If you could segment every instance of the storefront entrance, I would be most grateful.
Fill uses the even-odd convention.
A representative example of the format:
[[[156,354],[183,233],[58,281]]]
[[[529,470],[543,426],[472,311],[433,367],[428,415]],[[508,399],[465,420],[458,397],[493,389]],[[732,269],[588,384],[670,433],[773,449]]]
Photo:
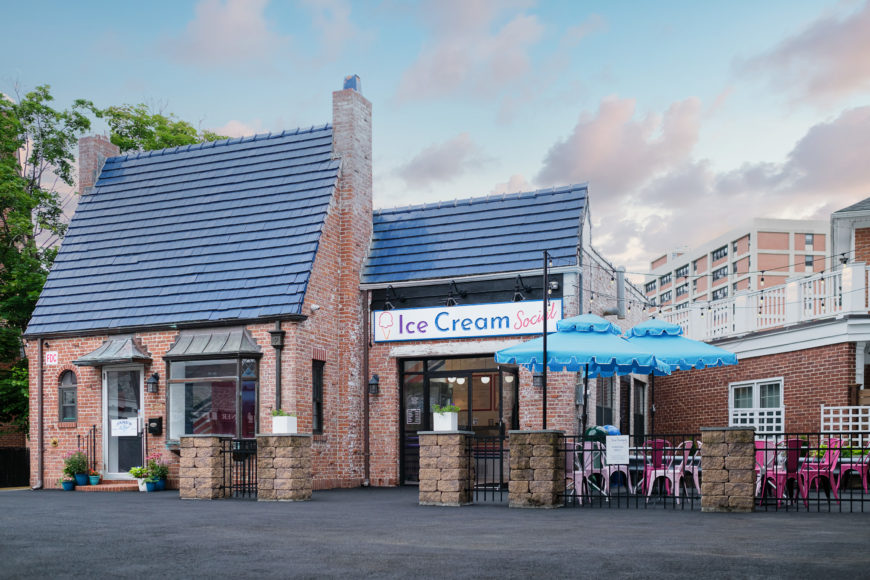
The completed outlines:
[[[104,436],[105,475],[112,478],[121,478],[128,477],[127,471],[132,467],[143,465],[143,437],[142,433],[143,421],[142,407],[143,396],[142,367],[126,367],[103,370]]]
[[[433,405],[455,405],[459,407],[459,429],[472,432],[481,437],[504,437],[508,429],[518,429],[518,375],[516,369],[499,369],[493,358],[486,357],[462,358],[408,359],[400,361],[401,401],[401,463],[403,483],[418,483],[419,465],[419,432],[432,430]]]

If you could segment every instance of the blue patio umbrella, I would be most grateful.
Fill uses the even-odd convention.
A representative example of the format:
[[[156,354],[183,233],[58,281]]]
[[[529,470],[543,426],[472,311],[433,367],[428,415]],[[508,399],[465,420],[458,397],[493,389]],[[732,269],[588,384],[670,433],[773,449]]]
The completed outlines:
[[[702,342],[682,337],[683,329],[678,325],[655,319],[651,319],[634,326],[626,333],[627,341],[638,348],[654,354],[657,360],[666,363],[671,371],[697,369],[738,364],[737,356],[727,350]],[[652,409],[653,418],[651,431],[654,431],[655,400],[654,395],[654,376],[663,374],[656,369],[652,372],[651,387]]]
[[[557,332],[548,334],[546,352],[547,368],[554,371],[584,372],[584,432],[589,377],[655,373],[661,375],[671,374],[671,367],[657,360],[656,356],[621,337],[622,331],[618,326],[598,316],[588,314],[557,321]],[[515,364],[540,372],[544,367],[544,347],[543,336],[496,352],[495,359],[498,364]]]

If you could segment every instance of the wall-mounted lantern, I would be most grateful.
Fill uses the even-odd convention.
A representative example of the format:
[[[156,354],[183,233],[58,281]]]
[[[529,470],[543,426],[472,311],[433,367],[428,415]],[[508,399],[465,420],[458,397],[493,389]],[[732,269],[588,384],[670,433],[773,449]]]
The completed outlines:
[[[379,395],[379,378],[378,374],[373,374],[368,384],[368,391],[370,395]]]
[[[148,393],[159,393],[159,377],[158,373],[154,373],[145,381]]]

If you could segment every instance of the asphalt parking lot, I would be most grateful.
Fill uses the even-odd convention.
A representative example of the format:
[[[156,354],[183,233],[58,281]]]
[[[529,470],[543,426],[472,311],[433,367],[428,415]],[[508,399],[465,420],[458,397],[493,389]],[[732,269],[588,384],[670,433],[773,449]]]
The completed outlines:
[[[570,577],[627,578],[802,578],[867,577],[870,566],[870,514],[808,513],[705,514],[696,511],[583,509],[521,510],[489,505],[448,508],[418,506],[415,488],[358,489],[315,492],[311,502],[287,503],[240,501],[181,501],[176,492],[144,493],[74,493],[58,491],[0,490],[0,578],[141,578],[145,577],[200,578],[361,578],[566,578]]]

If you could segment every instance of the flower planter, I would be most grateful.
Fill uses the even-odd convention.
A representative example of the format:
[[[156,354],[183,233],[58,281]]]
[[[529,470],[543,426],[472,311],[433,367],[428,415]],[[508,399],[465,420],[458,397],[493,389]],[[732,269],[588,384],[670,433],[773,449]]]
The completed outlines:
[[[101,476],[97,475],[90,475],[89,478],[89,484],[92,485],[98,485],[100,482]]]
[[[272,430],[273,434],[297,434],[297,417],[289,416],[272,416]]]
[[[89,483],[89,477],[87,473],[76,473],[74,477],[75,477],[75,482],[77,486],[87,486]]]
[[[164,491],[166,488],[166,479],[159,479],[156,483],[156,491]]]
[[[448,412],[444,413],[434,413],[433,430],[436,431],[454,431],[458,430],[458,413],[454,412]]]
[[[140,492],[145,492],[146,490],[146,478],[135,478],[138,483],[138,488]]]
[[[73,491],[75,490],[76,482],[72,480],[65,480],[61,482],[61,483],[63,490],[68,491]]]
[[[157,482],[155,481],[145,481],[145,491],[148,492],[152,492],[156,491]]]

